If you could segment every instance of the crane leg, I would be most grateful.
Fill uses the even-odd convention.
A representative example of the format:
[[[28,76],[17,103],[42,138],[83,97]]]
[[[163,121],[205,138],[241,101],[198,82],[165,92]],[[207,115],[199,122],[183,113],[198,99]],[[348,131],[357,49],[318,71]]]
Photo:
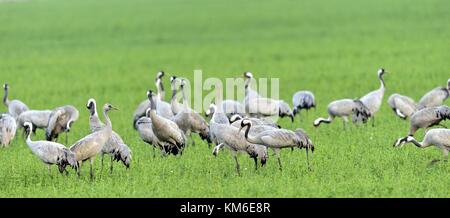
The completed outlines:
[[[83,163],[84,162],[80,161],[78,162],[77,175],[79,179],[81,175],[81,170]]]
[[[110,175],[114,174],[113,173],[113,156],[111,156],[110,170]]]
[[[234,151],[233,156],[236,163],[236,169],[239,176],[241,176],[240,170],[240,166],[237,155]]]
[[[310,149],[306,148],[306,154],[307,166],[309,171],[313,171],[312,170],[309,159],[309,150]]]
[[[192,135],[192,134],[189,136],[193,147],[194,146],[196,145],[196,144],[194,139]]]
[[[93,165],[94,159],[92,159],[94,158],[90,159],[90,179],[93,180],[94,178]]]
[[[282,171],[282,167],[281,156],[280,154],[281,150],[279,149],[274,149],[274,151],[278,161],[280,171]]]
[[[102,152],[101,157],[101,172],[103,172],[104,164],[104,155]]]
[[[448,163],[446,162],[448,162],[448,158],[449,150],[444,149],[443,153],[444,151],[444,162]]]
[[[49,174],[51,174],[51,165],[48,164],[47,166]]]
[[[255,165],[255,170],[258,170],[258,161],[257,157],[253,157]]]
[[[66,132],[65,135],[65,142],[67,146],[68,144],[68,132]]]
[[[375,116],[373,116],[372,119],[372,127],[375,127]]]

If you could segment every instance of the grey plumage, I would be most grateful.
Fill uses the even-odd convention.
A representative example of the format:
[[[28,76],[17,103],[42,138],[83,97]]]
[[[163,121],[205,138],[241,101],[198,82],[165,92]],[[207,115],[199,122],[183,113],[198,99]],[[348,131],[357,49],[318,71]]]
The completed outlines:
[[[112,135],[104,145],[100,153],[102,162],[102,169],[103,167],[103,163],[104,155],[106,154],[110,156],[111,163],[110,164],[110,172],[112,175],[113,167],[113,161],[120,161],[124,164],[127,169],[131,166],[132,154],[131,150],[128,145],[126,145],[121,137],[114,131],[112,131]],[[104,125],[100,119],[97,112],[95,99],[89,99],[87,104],[87,108],[90,112],[90,120],[89,124],[92,133],[102,129]]]
[[[418,104],[420,109],[428,107],[434,107],[442,105],[445,100],[449,98],[450,92],[450,78],[447,82],[447,87],[438,87],[432,90],[427,93],[419,100]]]
[[[138,120],[136,126],[137,126],[137,130],[142,140],[153,147],[154,153],[154,158],[155,156],[155,149],[159,149],[161,151],[162,155],[170,154],[171,153],[175,155],[178,154],[178,149],[174,146],[168,143],[162,143],[156,136],[153,131],[152,122],[150,118],[150,113],[151,109],[150,108],[147,111],[147,113],[146,117],[143,117]]]
[[[165,118],[170,119],[174,117],[174,115],[172,111],[172,107],[169,103],[164,101],[164,94],[165,92],[163,87],[162,78],[164,75],[164,73],[160,74],[159,72],[157,79],[156,80],[156,86],[158,89],[158,93],[155,100],[156,100],[156,108],[158,115],[159,115]]]
[[[388,103],[391,108],[397,116],[403,119],[407,119],[409,117],[415,112],[417,111],[417,106],[413,99],[409,97],[395,93],[391,95],[388,99]]]
[[[46,141],[31,141],[31,132],[32,124],[27,121],[24,125],[27,130],[27,138],[26,142],[31,150],[44,164],[48,165],[49,171],[51,165],[57,165],[61,174],[64,172],[68,173],[66,169],[67,166],[71,166],[72,168],[77,169],[78,165],[77,161],[75,157],[75,154],[68,149],[63,145],[58,143]]]
[[[286,102],[282,100],[278,100],[267,98],[261,96],[255,91],[251,89],[250,85],[253,78],[253,73],[247,72],[243,74],[246,79],[245,87],[245,91],[244,108],[246,113],[251,117],[279,117],[283,118],[286,117],[290,117],[292,122],[294,121],[294,115],[290,107]]]
[[[171,119],[173,121],[177,124],[179,128],[183,131],[186,136],[190,136],[192,142],[194,143],[191,134],[194,133],[198,133],[203,140],[209,140],[209,125],[205,120],[200,114],[189,107],[187,102],[188,100],[185,94],[184,90],[185,84],[183,79],[181,86],[181,90],[183,97],[184,104],[181,109],[176,116]]]
[[[245,115],[245,109],[243,105],[239,102],[234,100],[231,100],[227,99],[229,100],[225,100],[222,102],[222,106],[223,112],[228,116],[226,117],[230,118],[234,115],[238,115],[243,116]]]
[[[45,130],[48,126],[50,118],[52,111],[50,110],[29,110],[24,112],[17,118],[17,124],[19,128],[23,128],[25,122],[28,122],[32,124],[32,130],[34,133],[37,129],[41,129]]]
[[[29,108],[22,102],[18,100],[11,100],[11,102],[8,98],[9,86],[8,84],[4,84],[4,96],[3,101],[4,105],[8,108],[9,114],[15,118],[13,119],[17,119],[21,113],[22,113],[29,110]]]
[[[248,142],[245,138],[244,134],[238,130],[240,129],[227,124],[214,124],[216,127],[222,130],[216,135],[216,139],[219,144],[215,148],[213,154],[217,156],[218,152],[222,146],[226,147],[230,150],[233,157],[236,163],[236,169],[239,175],[240,173],[240,165],[237,157],[237,153],[242,152],[247,154],[254,159],[255,163],[255,168],[258,169],[258,160],[259,158],[263,167],[266,163],[268,154],[267,155],[267,150],[264,146],[253,143]]]
[[[220,86],[216,88],[216,91],[215,104],[211,104],[209,110],[212,115],[212,117],[210,121],[210,138],[212,142],[216,144],[217,147],[220,143],[221,144],[218,140],[216,136],[220,133],[221,129],[221,125],[218,124],[230,125],[230,122],[228,118],[223,111],[223,107],[218,107],[215,105],[222,105],[223,94],[222,87]]]
[[[278,160],[280,169],[281,171],[282,167],[280,155],[281,149],[286,148],[295,148],[306,149],[306,153],[308,169],[310,169],[309,158],[309,149],[314,153],[315,148],[313,143],[308,136],[304,130],[300,129],[294,131],[283,129],[272,129],[264,131],[258,133],[253,135],[249,134],[252,127],[252,123],[245,119],[241,121],[241,127],[240,131],[245,129],[245,137],[248,142],[255,144],[263,145],[274,150]]]
[[[437,125],[439,125],[443,120],[450,119],[450,108],[447,106],[443,105],[443,106],[427,108],[418,111],[411,116],[410,123],[410,129],[408,135],[413,136],[418,129],[422,128],[428,128]]]
[[[274,128],[281,128],[280,126],[271,120],[267,119],[262,119],[245,117],[245,119],[250,121],[254,130],[255,126],[266,126]],[[235,115],[230,118],[230,123],[234,126],[239,128],[241,123],[236,121],[240,121],[244,119],[242,116],[238,115]]]
[[[151,106],[150,102],[147,98],[146,100],[142,101],[135,110],[133,114],[133,126],[136,130],[137,128],[136,123],[140,118],[145,117],[146,112]]]
[[[110,104],[105,104],[103,108],[103,114],[106,121],[106,125],[94,132],[81,139],[75,143],[70,147],[70,150],[75,153],[76,159],[80,166],[77,173],[79,177],[81,173],[81,167],[82,163],[89,160],[90,162],[90,176],[92,180],[94,177],[93,168],[93,164],[96,156],[102,151],[103,147],[107,142],[110,138],[112,134],[112,124],[107,112],[111,110],[118,110]]]
[[[17,127],[16,120],[9,114],[0,114],[0,145],[5,146],[10,145],[10,144],[13,140],[15,138]]]
[[[231,119],[232,116],[237,115],[241,116],[241,117],[245,116],[245,108],[240,102],[233,100],[224,100],[222,103],[222,110],[224,113],[228,118],[229,119]],[[209,109],[207,110],[205,114],[207,117],[211,117],[213,114],[217,106],[215,104],[211,104]]]
[[[387,73],[382,67],[378,72],[378,78],[381,84],[379,89],[375,90],[360,98],[361,102],[369,109],[373,123],[372,124],[374,127],[375,123],[375,115],[379,110],[382,104],[383,99],[385,91],[385,82],[383,78],[386,72]]]
[[[358,123],[361,122],[365,123],[370,116],[370,110],[359,100],[345,99],[338,100],[331,102],[328,106],[328,112],[329,116],[327,119],[323,118],[319,118],[314,121],[314,126],[317,127],[322,123],[331,123],[335,117],[341,117],[343,120],[345,130],[345,123],[348,122],[348,118],[351,116],[354,123]]]
[[[50,115],[49,121],[46,130],[46,139],[49,141],[53,141],[58,139],[59,135],[60,134],[64,132],[66,133],[66,145],[68,142],[68,132],[70,132],[72,124],[77,121],[79,117],[79,112],[74,106],[70,105],[66,105],[66,106],[59,107],[53,110],[51,114]]]
[[[157,73],[157,75],[155,81],[156,86],[158,90],[158,95],[154,97],[154,100],[157,104],[157,111],[158,115],[165,117],[163,118],[171,119],[174,115],[172,111],[171,104],[168,103],[164,101],[165,91],[162,83],[162,79],[164,75],[165,75],[163,71],[161,71]],[[133,114],[133,127],[137,130],[136,123],[141,117],[145,117],[147,109],[151,108],[151,102],[147,99],[146,99],[140,103],[136,109]]]
[[[316,108],[316,104],[315,97],[313,93],[309,91],[297,91],[293,96],[293,100],[292,98],[293,104],[293,113],[295,117],[298,114],[300,114],[301,110],[309,110],[312,108]]]
[[[418,147],[419,148],[426,148],[431,146],[435,146],[443,151],[444,157],[446,159],[448,159],[448,155],[450,150],[450,130],[448,129],[433,129],[426,132],[423,142],[418,142],[414,137],[410,136],[408,136],[400,140],[399,143],[398,143],[393,146],[401,146],[407,143],[412,143]],[[436,160],[431,163],[434,163],[438,161],[439,160]]]
[[[157,114],[156,110],[157,104],[153,98],[155,94],[151,91],[148,91],[147,95],[151,103],[150,118],[152,122],[152,128],[155,135],[161,143],[169,143],[177,148],[171,153],[175,155],[178,154],[182,154],[185,146],[186,140],[185,136],[182,130],[178,127],[176,123],[171,120]]]
[[[214,149],[213,155],[217,156],[220,149],[225,146],[230,149],[232,155],[236,163],[236,170],[240,175],[240,167],[237,156],[237,152],[246,152],[252,158],[255,160],[255,168],[259,167],[258,166],[257,160],[260,159],[262,165],[264,166],[267,160],[267,149],[260,145],[253,144],[246,141],[243,134],[239,130],[237,127],[231,126],[229,120],[225,115],[222,107],[221,107],[215,109],[210,122],[211,138],[213,142],[217,145]],[[215,100],[217,105],[222,105],[222,87],[217,87],[217,91]]]
[[[248,106],[248,111],[247,111],[250,117],[276,117],[278,116],[282,118],[288,116],[286,117],[290,117],[292,122],[294,121],[294,117],[293,113],[291,109],[287,103],[281,100],[276,100],[267,98],[259,97],[258,98],[254,98],[250,100],[249,99]]]

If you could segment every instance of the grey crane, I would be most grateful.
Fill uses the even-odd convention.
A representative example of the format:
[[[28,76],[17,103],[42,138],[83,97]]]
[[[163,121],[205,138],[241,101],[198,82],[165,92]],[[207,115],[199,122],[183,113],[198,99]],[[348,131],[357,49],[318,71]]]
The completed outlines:
[[[250,85],[253,79],[253,74],[250,72],[245,72],[244,77],[246,78],[245,89],[244,110],[252,117],[277,117],[277,116],[282,118],[286,117],[290,117],[292,122],[294,122],[294,115],[289,105],[285,101],[281,100],[277,100],[263,97],[255,91],[251,89]]]
[[[252,123],[248,120],[245,119],[241,121],[241,127],[239,131],[241,131],[246,128],[245,133],[245,137],[248,142],[255,144],[260,144],[273,149],[276,155],[279,164],[280,170],[282,170],[282,166],[280,154],[282,148],[299,148],[301,149],[305,148],[306,152],[307,165],[309,170],[311,170],[309,159],[309,151],[314,152],[315,148],[312,142],[307,134],[301,129],[297,129],[295,132],[290,130],[282,129],[272,129],[264,131],[259,132],[253,136],[249,134],[252,127]]]
[[[215,104],[211,104],[210,107],[209,111],[211,112],[212,116],[211,120],[210,121],[210,138],[212,142],[216,144],[216,146],[220,145],[221,144],[217,139],[216,135],[220,134],[221,130],[221,126],[218,124],[220,124],[230,125],[230,122],[228,118],[223,111],[223,107],[218,107],[215,105],[222,105],[223,97],[223,92],[222,87],[220,84],[217,88],[216,86],[216,91]]]
[[[365,123],[370,116],[370,110],[359,100],[346,99],[337,100],[332,102],[328,105],[328,112],[329,116],[327,119],[323,118],[319,118],[314,121],[314,126],[319,127],[321,123],[325,123],[329,124],[337,117],[341,117],[343,120],[343,127],[345,131],[347,121],[350,116],[354,117],[353,118],[353,122],[356,123],[360,121]]]
[[[81,174],[81,167],[84,161],[90,161],[90,178],[92,179],[94,178],[93,167],[94,161],[96,157],[102,150],[104,146],[110,138],[112,134],[112,124],[110,119],[107,113],[112,110],[118,110],[110,104],[105,104],[103,108],[103,115],[106,121],[106,125],[94,132],[86,136],[75,143],[70,147],[70,150],[75,153],[76,159],[79,164],[79,169],[78,167],[77,173],[80,178]]]
[[[160,101],[164,101],[165,99],[165,91],[164,87],[162,83],[162,79],[165,75],[165,72],[161,70],[161,71],[158,72],[155,80],[157,89],[158,89],[158,93],[157,96]]]
[[[156,76],[155,83],[156,86],[158,91],[158,95],[157,96],[156,95],[154,100],[158,103],[157,112],[160,115],[168,119],[171,119],[174,115],[172,112],[171,108],[171,104],[167,103],[168,102],[163,101],[165,92],[164,93],[164,88],[162,83],[162,79],[165,74],[163,71],[159,71]],[[133,114],[133,127],[137,130],[136,123],[141,117],[145,117],[147,109],[151,107],[151,102],[147,99],[146,99],[140,103],[136,109]]]
[[[240,173],[240,167],[237,155],[238,152],[243,152],[247,153],[250,157],[254,159],[255,163],[256,170],[258,166],[258,159],[260,159],[262,167],[266,164],[267,158],[267,149],[263,146],[254,144],[247,142],[237,127],[231,126],[229,121],[224,112],[222,107],[220,107],[215,109],[210,122],[210,133],[211,139],[216,145],[213,152],[214,155],[217,156],[220,149],[221,149],[225,146],[230,150],[233,157],[236,163],[236,169],[239,175]],[[216,94],[215,103],[218,105],[222,105],[222,99],[223,95],[222,91],[222,87],[219,85],[216,89]]]
[[[422,128],[426,129],[431,127],[434,126],[439,125],[443,126],[440,123],[444,120],[450,119],[450,108],[444,105],[437,107],[425,108],[416,112],[411,116],[410,121],[410,129],[408,133],[408,136],[414,136],[414,135],[418,130]],[[402,142],[402,137],[395,142],[395,146]]]
[[[114,131],[112,131],[112,135],[104,145],[100,153],[101,155],[102,170],[104,165],[103,162],[105,153],[110,156],[110,174],[114,173],[113,172],[113,161],[121,161],[128,170],[130,166],[132,159],[132,154],[131,150],[128,145],[126,145],[122,138]],[[100,119],[97,112],[95,99],[89,99],[87,104],[87,108],[90,112],[90,117],[89,122],[90,128],[92,133],[102,129],[104,125]]]
[[[57,108],[53,110],[50,116],[48,124],[46,130],[46,139],[49,141],[53,141],[58,139],[59,135],[60,134],[64,132],[65,132],[66,136],[66,144],[68,144],[68,134],[70,131],[73,124],[73,123],[77,121],[79,117],[79,112],[74,106],[70,105],[65,105],[67,106],[62,106]]]
[[[254,161],[256,171],[258,168],[258,159],[260,159],[262,167],[266,164],[268,156],[266,147],[255,143],[251,143],[246,140],[244,134],[237,128],[228,124],[213,124],[217,126],[216,127],[221,129],[220,133],[216,134],[216,139],[219,143],[214,149],[213,155],[217,156],[220,149],[225,146],[231,151],[231,154],[236,164],[236,171],[240,176],[240,165],[238,159],[238,153],[242,152],[248,154]]]
[[[16,120],[9,114],[0,114],[0,145],[6,146],[10,144],[13,140],[16,134],[17,127]]]
[[[174,155],[178,154],[182,154],[186,143],[186,138],[182,130],[178,126],[175,122],[162,116],[157,114],[156,110],[157,106],[157,102],[154,99],[154,93],[150,89],[147,93],[149,99],[151,103],[150,118],[152,122],[152,128],[155,135],[161,143],[169,143],[177,148],[178,152],[173,152]]]
[[[52,111],[50,110],[30,110],[23,112],[17,119],[17,124],[19,128],[23,128],[26,121],[32,124],[32,132],[35,133],[37,129],[41,129],[45,130],[48,126],[50,118]],[[23,136],[25,137],[25,133]]]
[[[297,91],[293,96],[293,100],[292,98],[293,104],[293,115],[295,116],[298,114],[300,114],[301,110],[305,110],[308,111],[313,108],[316,109],[316,103],[314,94],[310,91]]]
[[[181,110],[174,118],[170,119],[175,122],[178,126],[184,133],[187,137],[188,135],[191,140],[192,144],[195,144],[195,142],[192,138],[192,133],[198,133],[203,140],[209,140],[209,125],[205,120],[200,114],[189,107],[187,98],[184,91],[185,87],[185,82],[183,79],[181,82],[181,90],[183,98],[183,105]]]
[[[9,86],[8,84],[4,84],[4,96],[3,101],[4,105],[8,108],[9,114],[15,118],[13,119],[17,119],[21,113],[22,113],[29,110],[28,106],[27,106],[22,102],[19,100],[11,100],[11,102],[8,98]]]
[[[423,96],[418,103],[420,109],[427,107],[433,107],[442,105],[445,100],[449,98],[450,92],[450,79],[448,79],[447,83],[447,87],[438,87],[430,91]]]
[[[163,156],[167,154],[171,154],[176,155],[178,154],[178,149],[174,146],[168,143],[162,143],[156,136],[153,131],[152,122],[150,118],[150,113],[151,109],[150,108],[147,110],[146,117],[145,117],[140,118],[137,122],[137,130],[142,140],[146,143],[152,146],[153,150],[153,157],[157,156],[156,155],[155,149],[160,149]]]
[[[383,76],[388,72],[381,68],[378,72],[378,78],[381,84],[379,89],[375,90],[360,98],[361,102],[369,109],[371,116],[372,122],[372,126],[375,126],[375,115],[379,110],[382,104],[383,99],[385,91],[385,82],[383,78]]]
[[[165,95],[164,87],[162,81],[162,77],[165,75],[163,71],[161,71],[160,73],[159,71],[156,81],[156,86],[158,90],[157,96],[156,97],[157,113],[162,116],[168,119],[170,119],[174,117],[174,115],[172,111],[172,107],[169,103],[164,101],[164,93]]]
[[[395,93],[388,98],[388,103],[391,108],[397,116],[403,119],[407,119],[409,117],[415,112],[417,111],[417,106],[413,99],[407,96],[402,95]]]
[[[30,122],[26,122],[24,125],[27,132],[27,138],[26,142],[31,150],[42,162],[48,166],[49,173],[51,170],[51,165],[57,165],[60,173],[64,173],[68,174],[68,171],[66,169],[67,166],[71,166],[72,168],[77,169],[78,165],[77,161],[75,157],[75,154],[63,145],[58,143],[46,141],[31,141],[32,124]]]
[[[268,130],[278,129],[282,128],[281,127],[273,123],[267,122],[265,120],[261,120],[257,118],[245,118],[251,122],[252,122],[253,127],[252,125],[251,133],[253,134]],[[230,118],[230,123],[233,127],[238,128],[242,127],[241,126],[241,122],[237,122],[243,120],[244,118],[237,114]],[[221,149],[226,145],[222,144],[221,146],[216,146],[213,153],[216,157]],[[258,151],[260,152],[256,152],[262,155],[263,150],[258,149],[260,150]]]
[[[432,146],[434,146],[442,150],[444,155],[445,160],[448,160],[448,156],[450,149],[450,130],[448,129],[438,128],[440,129],[432,129],[427,132],[426,133],[423,141],[422,142],[418,142],[413,136],[408,136],[402,139],[401,139],[400,143],[399,143],[393,146],[402,146],[407,143],[412,143],[418,147],[419,148],[426,148]],[[435,163],[439,161],[440,160],[434,160],[430,163]]]

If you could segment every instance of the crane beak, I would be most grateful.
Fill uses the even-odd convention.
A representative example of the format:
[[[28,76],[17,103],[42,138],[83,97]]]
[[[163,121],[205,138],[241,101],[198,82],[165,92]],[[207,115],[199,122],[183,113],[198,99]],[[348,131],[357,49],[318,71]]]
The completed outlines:
[[[118,108],[112,106],[111,109],[113,110],[120,111]]]

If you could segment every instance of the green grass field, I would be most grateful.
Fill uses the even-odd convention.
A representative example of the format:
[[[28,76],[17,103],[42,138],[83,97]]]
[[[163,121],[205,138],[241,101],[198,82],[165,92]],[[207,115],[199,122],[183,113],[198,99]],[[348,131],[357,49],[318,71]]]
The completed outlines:
[[[231,1],[135,0],[131,1],[111,0],[82,1],[68,0],[32,0],[17,2],[0,2],[0,82],[10,83],[10,98],[23,100],[31,109],[50,109],[70,103],[80,109],[80,119],[73,127],[69,144],[89,133],[88,119],[89,114],[85,106],[89,97],[95,97],[100,105],[109,101],[122,110],[111,114],[114,128],[132,148],[134,155],[131,169],[127,171],[121,164],[116,164],[115,173],[100,172],[99,157],[96,163],[97,178],[91,183],[86,165],[81,180],[72,171],[69,177],[59,175],[55,167],[49,176],[47,169],[31,152],[22,138],[18,138],[11,147],[0,149],[0,197],[252,197],[450,197],[450,165],[443,163],[428,167],[430,160],[442,157],[442,152],[433,148],[421,150],[410,144],[398,150],[392,147],[394,140],[407,133],[408,123],[394,116],[386,102],[389,95],[396,92],[410,96],[417,100],[426,92],[437,86],[444,86],[449,77],[450,61],[450,2],[445,0],[362,1],[358,0],[332,1],[277,1],[259,0]],[[318,100],[318,110],[304,115],[301,122],[297,118],[295,126],[304,128],[315,141],[317,150],[313,158],[314,172],[307,172],[304,151],[283,150],[284,171],[280,173],[275,159],[271,157],[266,168],[254,172],[252,160],[245,155],[240,156],[242,175],[236,176],[233,160],[227,151],[215,159],[210,148],[197,137],[197,146],[188,148],[183,157],[154,158],[150,146],[144,143],[131,126],[133,112],[149,88],[154,89],[154,75],[162,68],[169,74],[193,78],[193,70],[202,69],[205,77],[240,77],[244,71],[252,71],[256,77],[279,77],[281,86],[280,97],[291,104],[291,98],[295,91],[307,89],[314,92]],[[312,123],[315,118],[326,115],[326,104],[336,99],[359,97],[380,86],[375,73],[381,67],[386,68],[387,91],[382,108],[378,115],[378,126],[353,126],[343,133],[341,120],[314,130]],[[279,123],[286,127],[291,127],[287,119]],[[34,140],[45,138],[40,130]],[[421,140],[424,134],[423,129],[415,135]],[[0,111],[7,111],[2,104]],[[164,83],[169,87],[168,77]]]

